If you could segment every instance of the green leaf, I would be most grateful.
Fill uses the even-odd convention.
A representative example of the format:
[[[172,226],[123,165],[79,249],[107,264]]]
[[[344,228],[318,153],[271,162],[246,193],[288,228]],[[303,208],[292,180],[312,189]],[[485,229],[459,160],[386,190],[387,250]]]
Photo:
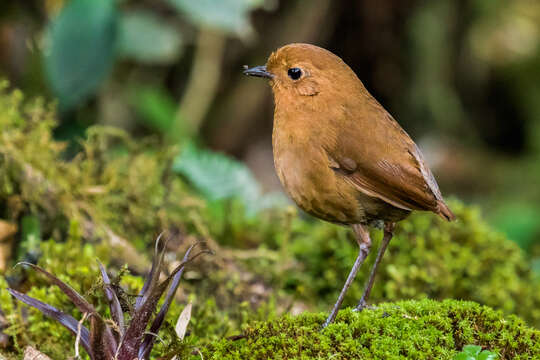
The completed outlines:
[[[192,143],[190,143],[184,147],[181,153],[175,160],[173,167],[174,171],[186,177],[204,196],[210,200],[214,200],[237,197],[243,199],[246,204],[253,202],[260,196],[260,188],[258,183],[253,176],[250,170],[243,164],[223,154],[217,153],[207,150],[200,149]]]
[[[181,153],[175,160],[173,166],[173,170],[177,173],[182,175],[190,181],[192,185],[210,201],[236,198],[242,201],[248,213],[252,214],[264,208],[273,207],[284,203],[283,198],[272,195],[262,196],[259,184],[247,166],[240,162],[226,155],[199,148],[192,143],[188,143],[183,149]]]
[[[526,250],[533,245],[536,239],[536,235],[540,229],[537,219],[540,217],[540,209],[537,207],[527,203],[522,203],[516,202],[514,203],[506,203],[494,212],[492,223],[495,227],[503,232],[511,239],[517,242],[522,248]]]
[[[22,258],[27,254],[31,253],[35,253],[38,251],[41,240],[41,229],[40,222],[38,217],[34,215],[27,215],[22,218],[21,223],[21,243],[19,253],[20,251],[20,258]]]
[[[477,345],[465,345],[462,352],[454,356],[453,360],[497,360],[497,355],[490,351],[486,350],[482,351],[482,347]]]
[[[21,241],[30,241],[34,242],[39,241],[41,236],[40,223],[38,217],[34,215],[27,215],[22,218],[21,223]]]
[[[47,38],[49,47],[46,51],[45,60],[45,70],[52,90],[59,99],[61,109],[66,110],[75,106],[93,94],[112,69],[115,58],[115,52],[117,25],[117,14],[114,0],[71,0],[62,10],[58,17],[47,28]]]
[[[477,355],[482,351],[482,347],[477,345],[465,345],[463,348],[463,352],[464,352],[468,354],[476,356]]]
[[[453,360],[476,360],[476,357],[472,355],[462,352],[454,356]]]
[[[482,351],[478,357],[476,358],[479,360],[495,360],[497,359],[497,355],[495,353],[485,350],[487,351]]]
[[[199,0],[195,1],[191,0],[168,0],[178,11],[187,15],[195,24],[200,26],[217,28],[227,32],[242,34],[248,33],[252,31],[249,19],[249,12],[254,9],[264,4],[264,0]]]
[[[538,257],[531,260],[531,265],[532,269],[535,274],[540,274],[540,257]]]
[[[141,121],[146,125],[157,130],[162,133],[166,134],[173,129],[171,129],[174,121],[176,110],[176,104],[169,94],[163,90],[159,88],[147,86],[135,86],[133,92],[130,93],[130,103],[135,109]]]
[[[175,61],[181,53],[181,35],[174,26],[166,23],[162,19],[147,11],[132,11],[122,15],[120,19],[120,28],[118,46],[118,50],[121,57],[133,59],[144,63],[153,64],[166,64]]]

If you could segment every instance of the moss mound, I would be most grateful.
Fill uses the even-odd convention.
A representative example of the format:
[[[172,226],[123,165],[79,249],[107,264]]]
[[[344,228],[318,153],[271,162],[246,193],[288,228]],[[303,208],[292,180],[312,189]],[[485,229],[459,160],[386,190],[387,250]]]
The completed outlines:
[[[478,208],[465,205],[457,201],[451,201],[451,207],[458,217],[457,221],[449,223],[429,213],[419,212],[400,222],[381,264],[371,297],[372,302],[427,298],[441,300],[449,298],[470,300],[502,310],[508,314],[517,314],[533,326],[540,326],[540,283],[532,270],[530,261],[519,246],[486,223]],[[324,224],[307,224],[296,223],[292,231],[290,246],[299,266],[289,272],[286,286],[310,301],[317,298],[323,310],[329,307],[335,300],[357,255],[358,249],[348,229]],[[355,305],[361,295],[382,234],[378,231],[372,231],[374,242],[367,264],[363,265],[345,300],[346,305]]]
[[[296,317],[285,316],[274,321],[254,323],[245,329],[245,338],[236,341],[224,340],[213,344],[205,349],[205,358],[218,359],[383,359],[452,359],[465,345],[476,344],[497,353],[500,359],[540,359],[540,331],[527,327],[522,320],[514,316],[503,317],[503,313],[473,302],[450,300],[439,302],[431,300],[422,300],[380,304],[375,310],[366,310],[360,313],[347,309],[340,312],[336,323],[320,332],[321,325],[324,321],[326,314],[306,313]]]

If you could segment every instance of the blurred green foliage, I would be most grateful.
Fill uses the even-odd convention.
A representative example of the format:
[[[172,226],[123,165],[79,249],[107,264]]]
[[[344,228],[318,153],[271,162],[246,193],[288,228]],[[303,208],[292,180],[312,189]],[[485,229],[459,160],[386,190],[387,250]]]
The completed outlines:
[[[162,90],[152,87],[146,87],[140,86],[134,88],[130,95],[130,103],[134,106],[141,117],[141,123],[163,134],[173,143],[189,137],[188,129],[183,128],[179,129],[173,129],[176,108],[176,104],[169,94]],[[178,125],[185,127],[186,124],[181,121]]]
[[[264,5],[264,0],[224,0],[220,1],[208,0],[191,1],[189,0],[166,0],[171,4],[180,12],[185,14],[196,24],[202,27],[208,26],[217,28],[224,31],[234,33],[237,35],[245,35],[251,33],[253,30],[249,21],[249,12],[254,9]]]
[[[119,21],[119,29],[118,50],[120,58],[132,59],[141,63],[154,64],[165,64],[170,63],[177,59],[182,48],[182,44],[181,35],[173,25],[164,22],[156,15],[148,12],[140,11],[132,11],[123,13]]]
[[[38,217],[30,214],[22,217],[20,222],[21,226],[21,240],[19,255],[19,259],[26,255],[37,255],[38,250],[40,245],[41,237],[41,226]]]
[[[173,16],[163,17],[159,12],[148,9],[127,9],[113,0],[71,0],[66,3],[55,18],[48,25],[44,64],[50,86],[59,100],[61,110],[71,110],[95,94],[106,79],[111,75],[114,64],[119,60],[131,60],[141,64],[166,65],[177,61],[182,51],[182,34]],[[212,27],[237,35],[246,35],[252,32],[248,17],[250,11],[265,4],[263,0],[234,0],[220,1],[210,0],[198,1],[168,0],[171,6],[181,15],[186,16],[197,25],[204,27]]]
[[[288,203],[282,194],[263,194],[260,185],[246,165],[225,155],[202,149],[191,142],[183,147],[180,155],[175,158],[172,167],[173,171],[187,178],[194,187],[209,201],[214,201],[226,199],[239,199],[250,215],[252,215],[261,210]]]
[[[108,0],[72,0],[64,8],[58,17],[49,27],[48,41],[50,42],[50,48],[45,55],[45,67],[52,89],[59,98],[61,109],[70,109],[93,94],[105,78],[111,71],[116,51],[115,47],[117,34],[117,16],[115,2]]]

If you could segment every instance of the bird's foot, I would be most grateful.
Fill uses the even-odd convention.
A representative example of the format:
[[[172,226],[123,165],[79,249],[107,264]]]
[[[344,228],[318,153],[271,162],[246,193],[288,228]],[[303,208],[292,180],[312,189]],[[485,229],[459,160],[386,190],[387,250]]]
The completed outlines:
[[[360,312],[365,309],[372,310],[374,310],[378,308],[375,306],[369,305],[362,299],[359,303],[353,310],[353,311],[358,312]]]
[[[332,314],[330,314],[325,321],[322,326],[320,330],[323,331],[326,327],[332,323],[333,323],[334,319],[333,317],[332,319]]]

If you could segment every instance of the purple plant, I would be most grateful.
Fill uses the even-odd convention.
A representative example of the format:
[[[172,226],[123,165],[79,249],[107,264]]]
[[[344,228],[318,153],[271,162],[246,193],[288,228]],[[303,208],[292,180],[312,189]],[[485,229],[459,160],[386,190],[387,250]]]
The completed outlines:
[[[159,278],[164,266],[163,262],[166,241],[161,241],[161,234],[156,241],[155,250],[151,269],[131,311],[129,324],[125,324],[124,313],[116,292],[106,271],[100,262],[99,266],[104,286],[104,292],[109,304],[113,325],[102,317],[88,301],[71,287],[39,266],[25,262],[20,264],[29,266],[46,276],[52,283],[60,288],[83,314],[83,320],[88,317],[90,324],[90,329],[82,325],[82,320],[78,321],[72,316],[36,299],[26,295],[13,289],[7,289],[13,296],[24,303],[37,309],[47,316],[59,322],[75,335],[92,360],[141,360],[148,359],[160,328],[179,285],[182,274],[187,263],[204,253],[211,253],[207,250],[202,250],[190,258],[191,251],[200,243],[194,244],[188,248],[181,263],[160,283]],[[165,299],[157,315],[152,316],[157,307],[158,302],[167,288]]]

